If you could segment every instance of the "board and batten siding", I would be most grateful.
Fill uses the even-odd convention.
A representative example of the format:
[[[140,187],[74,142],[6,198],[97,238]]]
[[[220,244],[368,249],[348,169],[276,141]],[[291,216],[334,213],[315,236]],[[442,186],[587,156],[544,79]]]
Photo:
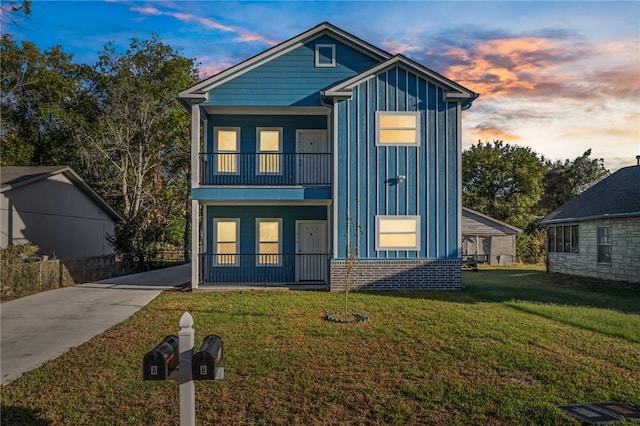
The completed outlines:
[[[335,106],[336,128],[337,185],[335,207],[337,229],[335,235],[338,260],[346,256],[345,238],[348,219],[358,228],[360,259],[418,258],[423,259],[451,259],[460,257],[459,212],[459,153],[458,136],[459,104],[445,101],[443,89],[413,73],[398,67],[394,67],[354,87],[352,99],[337,102]],[[420,230],[420,251],[375,251],[375,215],[419,215],[421,219]],[[375,111],[420,111],[420,146],[375,146]],[[407,176],[403,182],[394,182],[395,176]]]
[[[344,79],[349,78],[376,64],[376,60],[328,36],[324,35],[253,69],[232,80],[212,89],[209,94],[209,101],[201,105],[206,106],[320,106],[320,91]],[[315,48],[316,44],[335,44],[336,67],[315,67]]]

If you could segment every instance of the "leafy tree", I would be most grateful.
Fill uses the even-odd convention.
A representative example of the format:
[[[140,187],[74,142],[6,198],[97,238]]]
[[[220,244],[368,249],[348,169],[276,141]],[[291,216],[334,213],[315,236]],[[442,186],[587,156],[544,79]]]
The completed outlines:
[[[539,205],[540,209],[546,213],[549,213],[570,199],[574,197],[609,175],[609,171],[604,166],[603,159],[590,159],[591,148],[573,161],[568,160],[552,162],[548,161],[545,165],[547,169],[545,175],[545,190]]]
[[[498,219],[519,227],[524,228],[536,218],[534,210],[543,192],[543,179],[545,170],[542,160],[530,148],[507,144],[501,141],[494,140],[493,142],[480,143],[472,146],[462,154],[463,180],[462,184],[464,205]]]
[[[19,46],[9,34],[4,34],[0,42],[0,52],[2,56],[0,67],[2,86],[0,104],[2,117],[1,132],[3,138],[0,159],[2,165],[58,165],[67,164],[82,169],[75,144],[78,132],[89,125],[87,121],[91,115],[92,108],[86,105],[87,99],[84,85],[90,69],[86,66],[77,65],[72,62],[72,56],[65,54],[59,46],[54,47],[42,52],[32,43],[24,41]]]
[[[95,128],[87,132],[84,153],[87,164],[91,164],[92,181],[123,214],[126,222],[117,229],[114,244],[119,251],[133,253],[145,258],[152,243],[162,240],[166,229],[177,215],[188,217],[189,212],[184,210],[183,198],[188,194],[190,178],[189,161],[189,116],[174,97],[178,91],[194,83],[197,73],[193,60],[185,58],[154,35],[150,40],[133,39],[125,52],[112,43],[107,44],[100,55],[91,92],[98,103],[99,115]]]

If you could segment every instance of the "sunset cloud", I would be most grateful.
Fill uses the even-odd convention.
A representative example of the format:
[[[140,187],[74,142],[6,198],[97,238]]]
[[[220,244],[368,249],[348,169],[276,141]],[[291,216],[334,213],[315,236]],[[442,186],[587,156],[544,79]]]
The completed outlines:
[[[194,14],[163,10],[149,6],[145,7],[131,7],[130,10],[148,16],[167,16],[172,17],[184,23],[195,23],[207,29],[236,34],[235,41],[246,42],[257,42],[272,46],[278,42],[267,37],[240,27],[226,25],[209,18]]]

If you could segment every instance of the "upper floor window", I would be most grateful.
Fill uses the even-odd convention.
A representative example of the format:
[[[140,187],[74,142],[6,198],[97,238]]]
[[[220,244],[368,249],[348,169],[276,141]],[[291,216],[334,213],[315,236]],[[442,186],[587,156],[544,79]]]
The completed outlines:
[[[240,220],[236,218],[232,218],[218,219],[214,219],[213,239],[215,243],[215,265],[234,266],[238,266],[238,258],[239,224]]]
[[[282,128],[257,128],[257,142],[258,160],[257,169],[259,174],[281,174],[281,166],[280,162],[282,149]]]
[[[420,250],[420,216],[386,215],[388,216],[376,216],[376,250]]]
[[[599,226],[597,229],[597,259],[598,263],[611,263],[612,254],[611,249],[611,226]]]
[[[282,219],[256,219],[257,237],[256,245],[257,251],[257,266],[267,266],[280,265],[281,261],[280,257],[282,240]]]
[[[579,225],[561,225],[559,226],[552,226],[548,227],[547,235],[548,241],[548,251],[550,252],[579,253]]]
[[[214,130],[214,149],[216,158],[215,163],[215,169],[216,173],[225,173],[238,174],[238,156],[240,136],[240,128],[226,128],[216,127]]]
[[[376,111],[376,145],[382,146],[397,145],[412,145],[416,146],[420,144],[420,134],[419,130],[420,114],[418,111],[406,111],[402,112],[396,111]]]
[[[315,67],[335,67],[336,65],[335,44],[315,44]]]

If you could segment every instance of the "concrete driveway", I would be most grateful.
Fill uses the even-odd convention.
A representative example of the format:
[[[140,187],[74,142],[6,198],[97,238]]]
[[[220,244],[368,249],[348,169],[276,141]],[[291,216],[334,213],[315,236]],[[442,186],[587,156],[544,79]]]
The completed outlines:
[[[161,291],[190,282],[191,266],[187,264],[176,267],[125,276],[53,290],[2,303],[0,307],[1,325],[0,352],[0,363],[1,385],[7,384],[21,375],[62,354],[71,348],[81,344],[128,318],[156,297]]]

